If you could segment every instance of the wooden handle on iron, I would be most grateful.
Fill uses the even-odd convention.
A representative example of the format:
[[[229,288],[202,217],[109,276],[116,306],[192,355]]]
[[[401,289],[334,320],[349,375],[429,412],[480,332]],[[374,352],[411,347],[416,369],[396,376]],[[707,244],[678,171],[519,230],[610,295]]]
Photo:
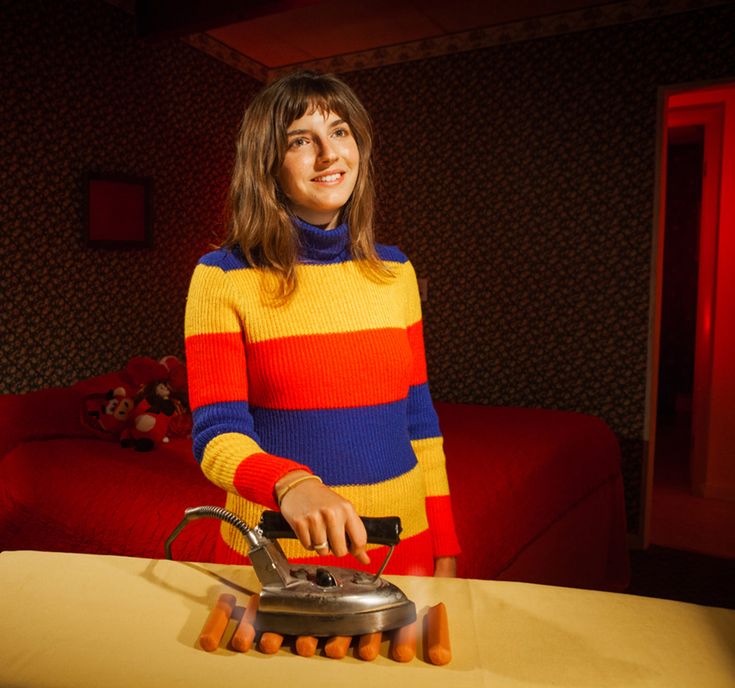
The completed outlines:
[[[401,522],[399,517],[389,516],[391,517],[360,517],[366,529],[368,543],[394,546],[399,543],[402,530]],[[264,511],[262,515],[258,526],[265,536],[270,539],[283,538],[296,539],[296,535],[289,524],[280,512]]]

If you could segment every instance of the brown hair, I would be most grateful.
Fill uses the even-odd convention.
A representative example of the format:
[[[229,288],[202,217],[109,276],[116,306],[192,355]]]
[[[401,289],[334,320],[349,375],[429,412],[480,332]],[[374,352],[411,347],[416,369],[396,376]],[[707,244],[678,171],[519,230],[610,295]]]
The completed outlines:
[[[334,112],[347,122],[355,139],[360,155],[357,179],[352,195],[343,209],[340,220],[348,222],[352,256],[370,277],[381,280],[393,275],[379,257],[375,248],[373,225],[374,195],[371,154],[372,146],[372,129],[369,115],[349,86],[335,76],[302,71],[284,76],[261,91],[246,109],[237,140],[235,165],[229,192],[228,234],[223,246],[239,246],[248,262],[273,272],[278,278],[274,294],[278,302],[286,302],[296,288],[296,267],[299,245],[287,199],[279,187],[277,177],[284,161],[287,147],[287,128],[295,120],[314,109],[323,113]]]

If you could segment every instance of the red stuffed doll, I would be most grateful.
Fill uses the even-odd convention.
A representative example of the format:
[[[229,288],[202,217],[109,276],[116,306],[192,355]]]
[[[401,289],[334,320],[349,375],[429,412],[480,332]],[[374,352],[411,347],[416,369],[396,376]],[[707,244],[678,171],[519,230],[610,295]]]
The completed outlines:
[[[192,421],[191,414],[188,410],[186,366],[175,356],[167,356],[158,361],[142,355],[130,359],[123,370],[117,376],[120,382],[106,392],[88,394],[83,401],[81,411],[81,421],[83,426],[97,437],[120,442],[123,447],[133,447],[139,451],[151,451],[157,443],[168,442],[169,437],[187,437],[191,435]]]
[[[177,437],[190,437],[192,429],[192,416],[189,410],[187,387],[186,365],[173,355],[163,357],[160,361],[168,370],[168,384],[172,393],[171,397],[176,407],[176,411],[170,422],[167,435],[172,438]]]
[[[116,440],[120,433],[128,424],[135,405],[135,395],[127,386],[121,385],[102,394],[92,394],[85,397],[82,407],[81,420],[83,426],[94,434],[104,439]]]
[[[157,443],[168,441],[167,433],[171,419],[177,411],[177,405],[171,397],[171,389],[166,381],[155,381],[145,386],[142,398],[138,403],[132,413],[129,425],[122,432],[120,436],[120,444],[124,447],[133,447],[139,452],[151,451]]]

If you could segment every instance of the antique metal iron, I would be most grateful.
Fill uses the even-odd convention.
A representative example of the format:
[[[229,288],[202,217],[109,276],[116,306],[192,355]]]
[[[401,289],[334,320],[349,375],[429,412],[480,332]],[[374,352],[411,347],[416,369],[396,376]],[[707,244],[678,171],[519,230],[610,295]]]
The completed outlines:
[[[338,567],[303,564],[290,564],[276,538],[297,537],[280,513],[265,511],[257,528],[252,529],[234,514],[220,507],[203,506],[185,510],[185,517],[168,538],[165,545],[166,558],[171,559],[171,545],[183,528],[192,520],[206,517],[217,518],[233,526],[245,537],[249,547],[248,555],[262,587],[255,624],[256,630],[276,632],[284,635],[343,636],[358,635],[394,629],[416,621],[416,607],[397,586],[380,577],[399,539],[401,530],[400,519],[396,517],[363,518],[370,543],[391,545],[386,558],[376,574]]]

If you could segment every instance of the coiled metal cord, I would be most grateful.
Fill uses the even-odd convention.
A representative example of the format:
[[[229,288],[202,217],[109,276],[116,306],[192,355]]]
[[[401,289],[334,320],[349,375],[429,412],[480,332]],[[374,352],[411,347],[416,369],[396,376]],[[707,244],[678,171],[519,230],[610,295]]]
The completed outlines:
[[[221,507],[215,506],[200,506],[186,509],[184,519],[178,524],[165,543],[165,551],[166,559],[172,560],[171,549],[172,543],[189,522],[201,518],[216,518],[229,524],[239,530],[248,541],[253,545],[258,544],[256,539],[252,531],[245,522],[233,513]]]

